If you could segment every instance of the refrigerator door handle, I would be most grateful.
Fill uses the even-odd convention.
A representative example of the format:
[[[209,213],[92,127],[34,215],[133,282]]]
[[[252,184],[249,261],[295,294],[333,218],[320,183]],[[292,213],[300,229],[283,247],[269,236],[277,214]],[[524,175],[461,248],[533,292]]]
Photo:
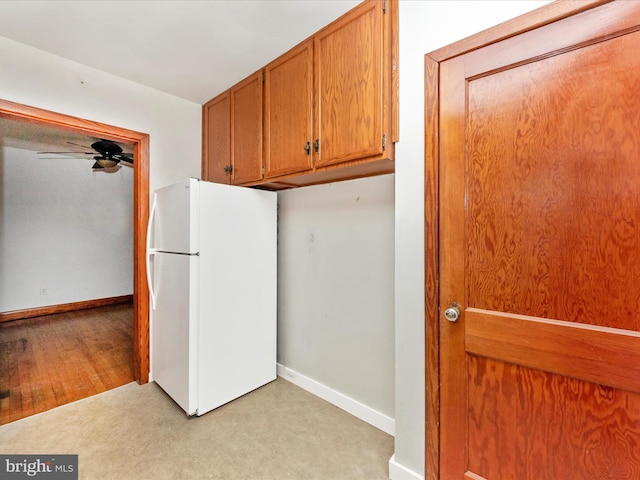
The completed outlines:
[[[147,247],[146,254],[146,273],[148,286],[151,298],[152,308],[155,311],[156,303],[156,298],[155,293],[153,287],[153,283],[151,271],[151,257],[155,252],[150,246],[152,228],[155,215],[156,205],[156,194],[154,193],[153,201],[151,210],[148,221],[147,230],[146,243]]]

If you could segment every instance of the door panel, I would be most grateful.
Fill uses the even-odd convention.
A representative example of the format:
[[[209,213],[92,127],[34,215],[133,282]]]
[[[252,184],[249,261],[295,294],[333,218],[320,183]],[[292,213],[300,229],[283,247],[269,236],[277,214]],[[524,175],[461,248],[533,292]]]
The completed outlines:
[[[226,91],[203,106],[203,147],[204,152],[203,159],[203,180],[228,184],[230,180],[228,169],[231,164],[231,120],[230,91]]]
[[[440,313],[456,301],[463,312],[457,323],[439,319],[440,357],[440,476],[444,479],[640,479],[640,196],[640,33],[637,25],[629,25],[629,9],[640,20],[635,2],[615,2],[568,18],[440,63],[439,261]]]
[[[640,128],[640,77],[637,73],[640,63],[636,49],[640,42],[640,31],[474,80],[468,83],[468,184],[469,306],[634,330],[640,326],[640,229],[638,210],[640,203],[640,144],[637,139]],[[617,294],[602,296],[603,289]]]
[[[640,396],[586,382],[476,356],[469,356],[469,472],[481,472],[483,479],[608,479],[637,478],[640,472],[640,449],[637,442],[640,429]]]
[[[312,169],[311,145],[313,141],[312,114],[313,90],[313,40],[308,40],[270,64],[265,69],[265,159],[266,177],[270,177]],[[308,149],[304,149],[308,142]]]
[[[262,179],[263,156],[262,145],[262,102],[263,98],[262,79],[262,71],[258,71],[235,86],[231,88],[230,98],[231,106],[231,160],[232,164],[231,183],[237,185]]]
[[[382,76],[382,2],[365,2],[315,36],[316,99],[317,133],[320,144],[316,155],[315,166],[325,166],[382,153],[383,115]]]

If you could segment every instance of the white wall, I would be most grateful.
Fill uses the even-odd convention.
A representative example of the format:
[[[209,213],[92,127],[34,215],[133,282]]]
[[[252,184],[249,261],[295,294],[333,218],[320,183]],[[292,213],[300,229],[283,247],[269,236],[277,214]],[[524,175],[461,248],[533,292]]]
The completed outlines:
[[[415,478],[424,475],[424,236],[424,55],[429,52],[543,5],[548,1],[479,1],[446,1],[400,0],[400,141],[397,145],[396,156],[395,253],[396,257],[395,278],[395,309],[396,429],[394,461],[411,472],[406,478]]]
[[[150,191],[172,182],[200,175],[201,149],[201,106],[197,104],[129,81],[4,38],[0,38],[0,98],[41,108],[150,134]]]
[[[88,160],[62,157],[57,160],[43,160],[33,151],[0,146],[0,312],[5,312],[80,301],[133,294],[133,177],[131,168],[122,167],[116,173],[94,172]]]
[[[393,322],[394,294],[393,272],[394,268],[394,175],[376,177],[295,189],[279,193],[278,258],[278,363],[388,417],[394,417],[394,326]]]
[[[149,179],[150,195],[158,187],[190,177],[200,176],[201,152],[201,105],[164,93],[4,38],[0,38],[0,98],[32,106],[149,134],[150,138],[150,154]]]

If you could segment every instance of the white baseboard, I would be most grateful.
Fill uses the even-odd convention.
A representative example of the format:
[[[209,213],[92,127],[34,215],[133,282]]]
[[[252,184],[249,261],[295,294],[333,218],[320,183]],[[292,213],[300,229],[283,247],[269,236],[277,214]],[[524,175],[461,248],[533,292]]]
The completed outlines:
[[[358,418],[366,422],[390,435],[394,436],[395,432],[395,420],[353,399],[291,369],[280,364],[277,364],[277,374],[284,379],[344,410]]]
[[[421,475],[409,469],[403,465],[395,461],[395,454],[389,459],[389,480],[424,480],[424,476]]]

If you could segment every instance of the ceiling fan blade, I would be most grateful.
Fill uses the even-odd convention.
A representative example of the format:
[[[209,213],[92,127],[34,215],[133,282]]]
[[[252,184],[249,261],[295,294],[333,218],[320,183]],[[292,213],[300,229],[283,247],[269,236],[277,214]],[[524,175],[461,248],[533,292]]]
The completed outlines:
[[[41,152],[36,152],[39,154],[66,154],[87,155],[93,155],[96,153],[94,152],[88,152],[68,151],[61,151],[63,152],[57,151],[43,151]]]
[[[81,145],[76,143],[67,141],[66,143],[72,145],[78,146],[86,150],[90,150],[92,148],[89,146]]]
[[[102,169],[105,167],[103,167],[96,162],[95,162],[93,166],[92,165],[92,169]]]
[[[117,155],[114,155],[112,158],[122,162],[125,162],[129,164],[133,165],[134,160],[132,155],[126,154],[121,154]]]

